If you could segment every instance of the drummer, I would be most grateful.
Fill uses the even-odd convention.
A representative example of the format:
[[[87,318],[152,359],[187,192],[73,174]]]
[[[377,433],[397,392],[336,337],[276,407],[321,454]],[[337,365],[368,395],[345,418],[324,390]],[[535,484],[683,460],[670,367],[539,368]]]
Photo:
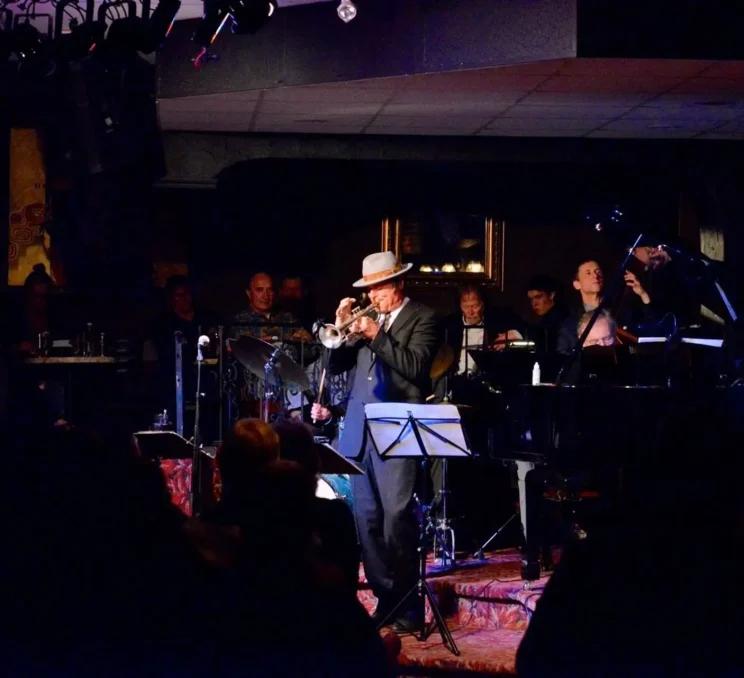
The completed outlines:
[[[268,272],[260,271],[253,274],[245,291],[249,308],[234,315],[231,335],[234,339],[244,335],[256,337],[282,349],[293,361],[300,363],[303,368],[317,358],[318,352],[314,350],[304,351],[298,345],[312,342],[312,335],[302,327],[295,315],[288,311],[277,310],[275,306],[276,296],[273,278]],[[246,414],[255,415],[255,401],[263,397],[263,387],[260,378],[249,372],[244,372],[245,391],[241,399],[247,395],[248,401],[241,403],[240,408]],[[286,393],[286,400],[284,404],[290,411],[302,408],[303,400],[301,392],[296,389],[289,389]]]
[[[237,336],[246,334],[260,338],[270,343],[288,341],[312,342],[312,337],[309,332],[302,327],[298,319],[290,311],[280,311],[275,309],[276,296],[273,279],[268,273],[262,271],[256,273],[250,278],[248,286],[245,292],[248,302],[248,308],[236,314],[233,319],[233,335]]]

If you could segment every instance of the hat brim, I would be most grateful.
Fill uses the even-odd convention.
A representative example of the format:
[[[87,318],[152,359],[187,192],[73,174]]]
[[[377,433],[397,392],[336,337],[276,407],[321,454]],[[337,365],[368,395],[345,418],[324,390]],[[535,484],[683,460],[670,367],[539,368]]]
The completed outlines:
[[[390,280],[398,278],[406,274],[413,267],[412,263],[402,264],[402,268],[398,271],[387,276],[370,281],[366,281],[363,277],[357,280],[351,285],[355,288],[364,288],[374,286]]]

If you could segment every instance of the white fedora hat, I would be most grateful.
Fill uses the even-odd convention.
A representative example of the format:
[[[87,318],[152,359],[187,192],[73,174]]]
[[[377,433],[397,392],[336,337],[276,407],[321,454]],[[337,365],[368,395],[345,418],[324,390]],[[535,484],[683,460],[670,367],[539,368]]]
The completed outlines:
[[[411,269],[412,263],[402,264],[398,261],[393,252],[389,251],[372,253],[364,258],[362,266],[362,277],[353,283],[353,287],[359,288],[373,285],[402,276]]]

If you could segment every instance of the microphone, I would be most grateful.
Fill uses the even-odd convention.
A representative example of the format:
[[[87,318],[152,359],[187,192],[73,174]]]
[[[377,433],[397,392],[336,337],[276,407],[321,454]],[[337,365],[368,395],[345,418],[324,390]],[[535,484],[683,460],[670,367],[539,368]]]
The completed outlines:
[[[204,360],[202,350],[209,346],[210,342],[209,336],[205,335],[200,335],[198,339],[197,356],[197,361],[201,362]]]

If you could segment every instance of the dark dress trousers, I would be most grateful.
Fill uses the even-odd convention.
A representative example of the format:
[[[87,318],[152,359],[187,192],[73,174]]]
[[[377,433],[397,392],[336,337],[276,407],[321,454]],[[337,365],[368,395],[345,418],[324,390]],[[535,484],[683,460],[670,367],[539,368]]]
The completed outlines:
[[[366,475],[352,476],[354,511],[366,576],[383,609],[393,605],[416,581],[416,525],[412,504],[416,483],[418,464],[416,459],[381,459],[366,431],[364,407],[367,403],[392,402],[422,403],[430,392],[429,370],[440,341],[434,311],[409,299],[386,332],[381,330],[372,342],[360,341],[332,352],[329,369],[336,374],[353,368],[350,392],[338,445],[340,451],[346,456],[360,459]]]

